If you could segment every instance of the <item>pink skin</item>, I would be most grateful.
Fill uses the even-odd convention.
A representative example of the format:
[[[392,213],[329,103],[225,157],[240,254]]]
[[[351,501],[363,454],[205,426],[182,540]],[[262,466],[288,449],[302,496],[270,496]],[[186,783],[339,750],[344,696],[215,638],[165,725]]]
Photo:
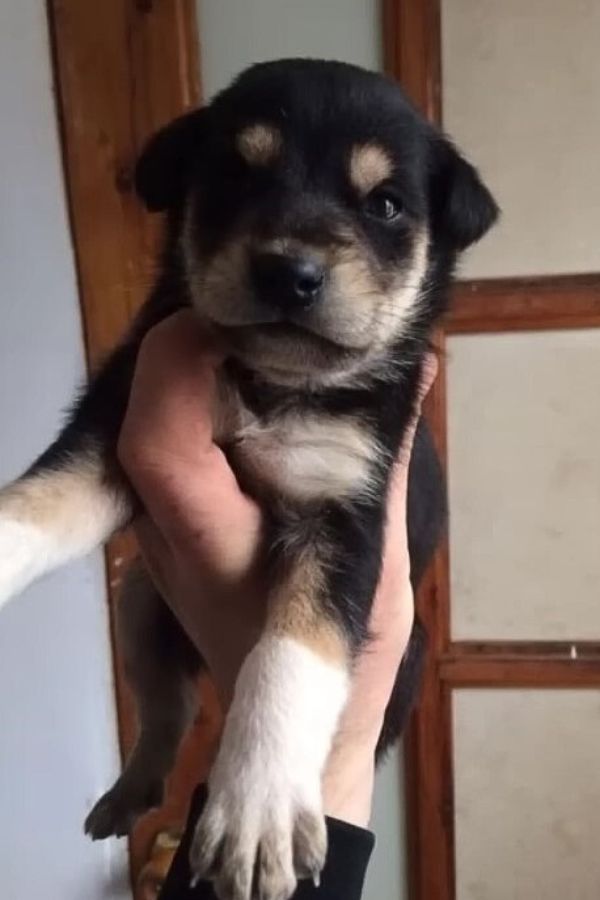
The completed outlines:
[[[224,705],[228,706],[239,667],[259,636],[265,615],[265,587],[261,566],[262,513],[256,503],[242,492],[221,450],[213,442],[211,411],[216,369],[223,355],[200,331],[190,312],[180,312],[154,328],[144,340],[138,360],[128,408],[119,443],[119,459],[148,513],[137,521],[136,530],[144,558],[165,598],[209,666]],[[394,679],[409,637],[415,611],[410,583],[406,525],[407,470],[414,433],[414,426],[395,466],[389,497],[384,562],[370,623],[373,638],[360,657],[354,671],[350,700],[344,713],[322,782],[326,814],[365,827],[370,817],[374,772],[374,751]],[[421,399],[427,394],[438,368],[433,356],[425,369]]]

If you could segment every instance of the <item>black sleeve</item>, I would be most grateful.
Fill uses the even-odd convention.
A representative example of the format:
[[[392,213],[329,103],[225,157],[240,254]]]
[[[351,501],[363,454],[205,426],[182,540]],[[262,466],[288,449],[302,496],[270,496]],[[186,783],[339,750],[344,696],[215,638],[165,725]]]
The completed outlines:
[[[328,854],[318,889],[309,881],[301,881],[294,895],[294,900],[360,900],[366,871],[374,845],[374,835],[370,832],[335,819],[327,818],[329,845]],[[195,791],[185,832],[158,900],[217,900],[209,882],[200,882],[194,889],[190,888],[191,875],[188,863],[188,854],[195,824],[206,800],[206,789],[202,786]]]

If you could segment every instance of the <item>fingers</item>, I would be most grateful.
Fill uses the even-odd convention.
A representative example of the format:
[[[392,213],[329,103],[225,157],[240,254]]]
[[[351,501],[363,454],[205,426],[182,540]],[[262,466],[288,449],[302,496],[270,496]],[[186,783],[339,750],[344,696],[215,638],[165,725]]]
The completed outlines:
[[[398,461],[401,467],[407,469],[411,454],[415,435],[423,404],[437,376],[439,365],[437,357],[431,352],[424,357],[413,416],[405,434]]]
[[[217,368],[224,352],[199,327],[191,312],[180,312],[149,331],[140,349],[127,411],[119,442],[119,458],[145,508],[168,544],[181,557],[182,553],[215,570],[215,575],[235,579],[255,555],[261,527],[260,512],[252,500],[242,492],[224,454],[213,442],[213,418]]]
[[[422,370],[418,399],[420,406],[428,394],[437,376],[439,369],[439,362],[437,356],[432,352],[428,352],[423,359]]]
[[[430,353],[425,357],[422,369],[422,374],[413,417],[405,435],[398,457],[391,474],[390,488],[388,498],[388,530],[395,534],[398,528],[405,529],[406,507],[406,494],[408,479],[409,464],[418,422],[420,418],[423,403],[435,380],[439,366],[438,361],[434,354]]]
[[[409,577],[410,573],[406,523],[406,498],[409,461],[422,404],[434,381],[438,368],[437,358],[431,353],[425,358],[415,411],[392,475],[387,505],[387,517],[382,570],[371,613],[369,629],[372,638],[356,662],[350,699],[341,719],[337,739],[324,778],[325,800],[328,812],[346,817],[360,823],[359,815],[367,818],[370,805],[370,791],[348,790],[348,784],[356,783],[354,776],[358,764],[361,785],[368,783],[365,774],[372,763],[384,716],[401,660],[408,642],[414,618],[414,599]]]
[[[130,477],[136,476],[142,467],[158,465],[163,458],[197,458],[212,446],[212,407],[215,384],[215,369],[222,358],[219,349],[200,328],[191,311],[182,311],[167,319],[151,330],[143,341],[139,352],[126,415],[119,441],[118,451],[120,460]]]
[[[421,380],[413,418],[407,431],[397,460],[392,471],[387,503],[382,572],[373,610],[373,615],[370,627],[375,634],[395,633],[398,647],[403,647],[408,639],[414,615],[412,593],[409,589],[410,564],[407,534],[407,497],[409,462],[422,405],[437,375],[438,362],[434,354],[428,354],[424,361]]]

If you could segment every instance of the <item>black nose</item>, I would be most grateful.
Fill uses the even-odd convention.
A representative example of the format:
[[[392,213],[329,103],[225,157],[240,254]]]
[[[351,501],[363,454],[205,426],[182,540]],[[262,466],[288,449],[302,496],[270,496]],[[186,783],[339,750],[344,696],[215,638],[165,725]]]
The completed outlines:
[[[323,265],[316,259],[306,256],[296,256],[268,253],[261,253],[253,256],[251,263],[251,276],[254,288],[260,300],[285,311],[307,310],[318,301],[321,294],[325,273]]]

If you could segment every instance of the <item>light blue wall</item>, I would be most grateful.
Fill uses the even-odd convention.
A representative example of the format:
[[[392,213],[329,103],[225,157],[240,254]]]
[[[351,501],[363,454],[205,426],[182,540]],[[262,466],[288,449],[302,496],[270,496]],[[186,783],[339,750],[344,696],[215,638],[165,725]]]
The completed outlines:
[[[297,56],[339,59],[374,69],[381,68],[382,55],[381,24],[378,0],[197,0],[201,37],[203,86],[206,99],[227,84],[235,74],[251,63],[281,57]]]
[[[371,827],[376,836],[376,845],[372,861],[367,873],[367,880],[362,900],[404,900],[408,899],[407,876],[405,812],[404,803],[404,777],[402,751],[398,749],[392,753],[378,771],[376,779]]]
[[[38,583],[0,611],[0,895],[3,900],[112,900],[130,895],[116,886],[125,860],[124,849],[111,844],[93,844],[82,834],[82,821],[92,801],[109,784],[117,769],[117,748],[102,554],[98,553],[87,560],[67,568]],[[27,0],[4,0],[0,5],[0,316],[0,484],[19,473],[56,433],[60,416],[85,372],[74,262],[67,219],[52,88],[44,3]]]
[[[382,63],[381,16],[379,0],[197,0],[204,94],[207,99],[224,86],[242,69],[253,62],[288,56],[304,56],[339,59],[380,70]],[[363,900],[403,900],[407,896],[406,875],[403,781],[400,754],[396,752],[391,755],[377,776],[372,825],[377,837],[377,845],[369,871]]]

